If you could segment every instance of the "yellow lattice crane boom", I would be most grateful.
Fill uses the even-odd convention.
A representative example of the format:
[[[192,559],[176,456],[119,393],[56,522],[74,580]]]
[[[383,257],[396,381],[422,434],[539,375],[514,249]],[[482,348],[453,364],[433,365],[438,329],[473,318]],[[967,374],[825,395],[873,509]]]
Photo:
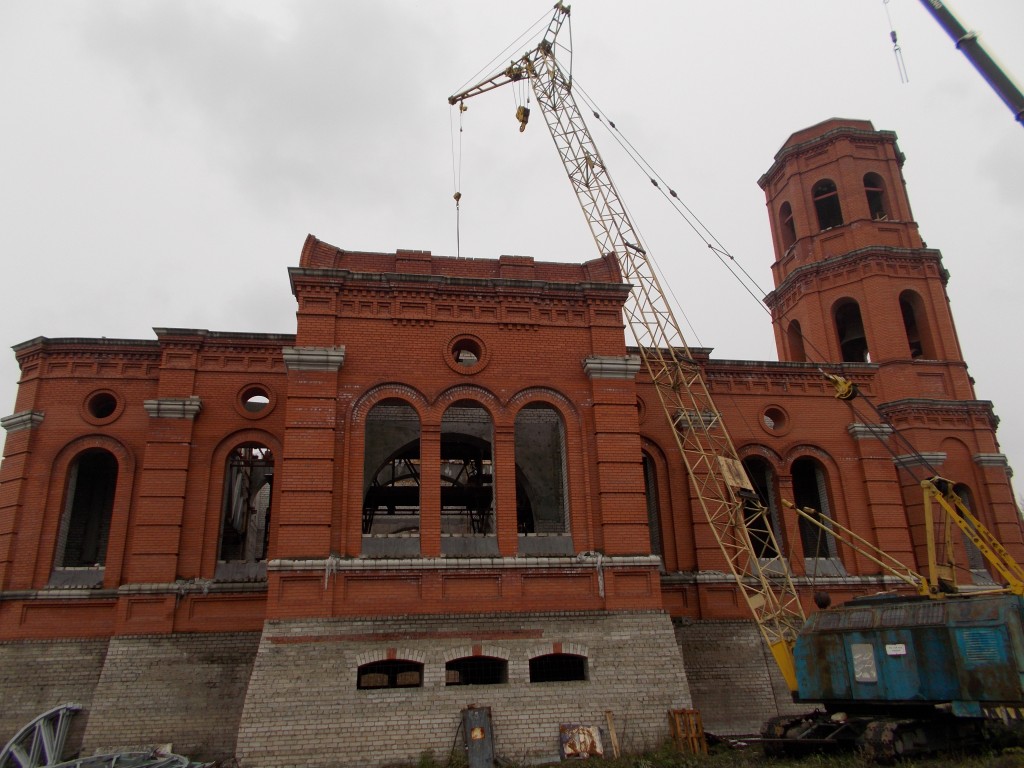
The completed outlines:
[[[451,106],[506,84],[527,79],[547,125],[601,256],[616,261],[623,280],[634,287],[624,307],[625,319],[662,406],[688,472],[692,490],[715,537],[729,569],[739,585],[791,690],[796,688],[791,649],[805,617],[787,567],[758,558],[747,529],[749,515],[766,515],[763,507],[745,501],[753,496],[751,485],[713,399],[699,363],[694,358],[653,268],[653,264],[630,220],[574,98],[571,78],[559,63],[556,50],[570,51],[557,37],[570,16],[570,8],[559,2],[542,38],[538,44],[507,67],[448,99]],[[781,557],[771,524],[767,519],[761,526],[771,540],[767,550]],[[522,128],[529,116],[522,106],[516,114]]]

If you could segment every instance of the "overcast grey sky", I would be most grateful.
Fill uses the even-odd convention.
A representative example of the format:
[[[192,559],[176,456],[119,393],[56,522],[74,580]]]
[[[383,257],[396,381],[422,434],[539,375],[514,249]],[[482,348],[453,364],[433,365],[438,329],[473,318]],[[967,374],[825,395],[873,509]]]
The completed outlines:
[[[345,249],[381,251],[409,248],[456,255],[451,112],[445,100],[535,21],[550,16],[551,2],[513,4],[475,0],[333,2],[253,0],[2,0],[0,12],[0,278],[4,294],[0,341],[3,348],[38,336],[152,338],[153,326],[286,333],[294,331],[294,305],[287,279],[307,232]],[[765,290],[770,290],[771,243],[763,193],[755,184],[789,134],[833,116],[861,118],[898,133],[914,215],[929,246],[940,249],[951,276],[948,288],[963,348],[980,398],[994,400],[1002,448],[1017,467],[1024,467],[1024,409],[1018,311],[1024,274],[1024,131],[917,0],[721,0],[717,2],[580,0],[573,4],[574,75],[582,86]],[[518,133],[511,88],[474,99],[463,119],[461,256],[520,254],[548,260],[583,261],[597,254],[542,119]],[[714,347],[716,358],[777,359],[769,319],[600,129],[591,126],[613,179],[691,326],[689,343]],[[1024,3],[1014,0],[951,0],[957,13],[1019,82],[1024,75]],[[13,413],[18,367],[11,352],[0,353],[0,414]],[[888,8],[911,81],[901,85],[889,35]]]

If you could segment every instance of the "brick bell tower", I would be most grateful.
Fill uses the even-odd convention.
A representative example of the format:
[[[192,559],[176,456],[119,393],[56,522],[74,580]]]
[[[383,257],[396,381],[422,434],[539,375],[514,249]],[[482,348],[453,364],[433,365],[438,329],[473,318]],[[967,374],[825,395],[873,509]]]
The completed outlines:
[[[865,453],[867,423],[876,422],[879,414],[889,422],[884,466],[891,460],[898,479],[917,551],[921,556],[919,479],[937,473],[953,480],[973,508],[1004,543],[1019,543],[1021,536],[1005,457],[999,451],[991,402],[977,400],[956,333],[946,290],[948,277],[939,251],[925,246],[913,217],[902,171],[905,159],[894,132],[876,130],[870,121],[833,118],[793,134],[775,156],[773,165],[758,181],[766,195],[775,255],[772,268],[775,288],[765,300],[771,310],[779,358],[781,362],[822,364],[822,369],[854,379],[865,398],[856,400],[847,429]]]
[[[792,135],[776,156],[772,167],[758,182],[767,195],[775,255],[773,276],[776,289],[769,297],[780,360],[790,362],[875,363],[886,369],[896,367],[901,375],[886,377],[886,397],[922,394],[911,364],[919,361],[959,362],[941,388],[931,387],[932,393],[959,398],[973,398],[944,290],[947,279],[939,251],[926,248],[913,218],[902,173],[904,158],[892,131],[876,131],[869,121],[832,119]]]

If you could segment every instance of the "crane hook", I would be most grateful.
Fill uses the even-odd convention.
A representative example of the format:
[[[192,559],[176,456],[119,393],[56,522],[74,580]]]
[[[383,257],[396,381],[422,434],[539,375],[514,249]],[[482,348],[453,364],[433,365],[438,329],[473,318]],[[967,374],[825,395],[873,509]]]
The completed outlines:
[[[530,113],[529,107],[523,105],[518,107],[516,111],[516,118],[520,124],[520,132],[525,131],[529,119]]]

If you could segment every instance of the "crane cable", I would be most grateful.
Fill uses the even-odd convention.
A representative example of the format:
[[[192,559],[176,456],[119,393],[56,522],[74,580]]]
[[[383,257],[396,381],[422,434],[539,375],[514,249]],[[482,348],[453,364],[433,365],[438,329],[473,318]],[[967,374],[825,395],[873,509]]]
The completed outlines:
[[[581,94],[583,103],[591,110],[592,114],[647,177],[651,183],[676,211],[734,277],[738,280],[746,292],[759,303],[764,311],[771,313],[763,304],[763,297],[767,294],[756,281],[690,208],[680,199],[678,194],[625,136],[618,128],[615,122],[602,116],[601,111],[593,100],[578,83],[574,81],[575,91]],[[759,297],[754,289],[761,294]]]
[[[455,202],[456,214],[456,246],[457,256],[461,256],[460,231],[460,203],[462,195],[461,190],[462,153],[463,114],[466,110],[464,103],[460,102],[458,106],[458,134],[457,151],[453,120],[449,111],[452,157],[453,186],[454,190],[453,198]]]
[[[458,109],[459,119],[457,149],[453,120],[450,113],[450,125],[453,174],[454,199],[456,210],[456,255],[461,257],[461,237],[460,204],[462,196],[461,189],[462,153],[463,115],[467,109],[464,102],[460,102],[452,107]],[[476,82],[482,78],[482,73],[496,66],[496,62],[503,61],[514,48],[519,45],[524,38],[535,38],[537,30],[546,22],[549,13],[545,12],[513,41],[472,76],[457,90],[462,91],[471,83]],[[499,72],[503,65],[495,70]]]
[[[893,44],[893,51],[895,56],[901,83],[909,83],[909,78],[903,58],[902,51],[898,41],[898,36],[893,24],[889,9],[890,0],[882,0],[890,28],[890,38]]]
[[[594,101],[575,81],[573,86],[593,115],[648,178],[651,183],[702,240],[763,310],[771,317],[771,312],[764,302],[767,295],[756,281],[687,205],[679,198],[678,194],[653,167],[616,126],[615,122],[603,116]],[[866,427],[887,450],[896,464],[905,470],[917,483],[921,480],[903,458],[897,454],[886,438],[891,435],[897,444],[915,459],[915,465],[925,468],[929,476],[936,476],[939,472],[909,441],[873,403],[861,394],[862,399],[870,406],[877,423],[873,423],[853,404],[852,399],[847,400],[855,419]],[[801,332],[801,338],[811,353],[824,360],[826,354]],[[835,367],[841,374],[845,372],[843,363],[831,363],[829,367]],[[699,337],[684,312],[684,318],[700,344]],[[779,314],[778,321],[784,320],[788,312],[784,310]],[[659,276],[670,291],[672,285]],[[823,368],[819,366],[818,370],[829,379]],[[736,408],[741,418],[744,410]],[[673,294],[673,299],[678,307],[679,303]],[[753,290],[761,292],[760,298]]]

